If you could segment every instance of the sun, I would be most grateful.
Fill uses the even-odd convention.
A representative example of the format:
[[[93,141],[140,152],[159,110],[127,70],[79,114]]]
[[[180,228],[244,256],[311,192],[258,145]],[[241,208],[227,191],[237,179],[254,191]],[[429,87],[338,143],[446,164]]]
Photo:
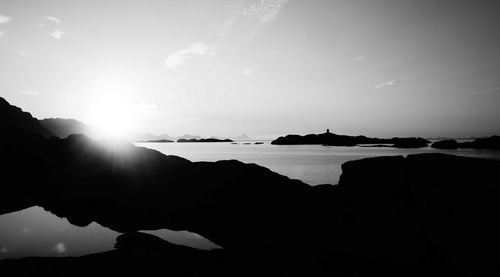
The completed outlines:
[[[127,135],[133,131],[136,122],[134,114],[133,101],[124,93],[109,91],[105,91],[98,93],[96,93],[90,97],[87,107],[87,120],[92,129],[93,136],[105,139],[125,139]]]

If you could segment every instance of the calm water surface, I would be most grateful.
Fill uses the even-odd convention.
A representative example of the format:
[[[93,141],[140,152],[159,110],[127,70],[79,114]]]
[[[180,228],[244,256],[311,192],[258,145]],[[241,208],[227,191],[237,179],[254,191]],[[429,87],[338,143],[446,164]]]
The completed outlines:
[[[378,156],[390,156],[423,153],[446,153],[471,157],[480,157],[500,160],[500,151],[463,149],[457,150],[439,150],[428,147],[417,149],[398,149],[386,147],[330,147],[318,145],[272,145],[268,141],[260,145],[240,143],[236,144],[226,143],[135,143],[135,145],[157,150],[167,155],[177,155],[193,161],[212,161],[234,159],[247,163],[256,163],[288,177],[301,180],[311,185],[324,184],[337,184],[341,173],[341,165],[347,161]]]
[[[337,184],[341,171],[341,164],[347,161],[376,156],[388,156],[438,152],[473,157],[491,158],[500,160],[500,151],[472,150],[438,150],[430,148],[412,149],[399,149],[379,147],[328,147],[317,145],[281,146],[272,145],[268,142],[258,145],[239,142],[238,144],[224,143],[135,143],[135,145],[154,149],[168,155],[177,155],[193,161],[211,161],[235,159],[248,163],[254,163],[267,167],[276,172],[312,185],[328,183]],[[17,258],[31,256],[77,256],[105,251],[112,249],[118,233],[94,223],[86,227],[78,227],[70,224],[66,219],[57,217],[39,207],[34,207],[21,211],[0,216],[0,258]],[[188,245],[200,248],[212,248],[216,245],[195,234],[183,231],[177,232],[165,230],[150,232],[174,243]]]

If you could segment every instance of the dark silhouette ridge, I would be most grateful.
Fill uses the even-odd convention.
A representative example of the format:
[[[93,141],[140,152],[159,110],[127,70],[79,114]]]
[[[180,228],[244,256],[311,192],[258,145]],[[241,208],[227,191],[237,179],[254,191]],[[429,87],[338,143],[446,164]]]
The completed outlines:
[[[1,132],[0,143],[8,141],[16,141],[22,139],[35,140],[41,137],[50,137],[55,135],[47,130],[39,123],[37,119],[32,117],[30,113],[26,112],[15,106],[10,105],[4,98],[0,97],[0,130]]]
[[[500,208],[500,161],[439,154],[425,154],[364,159],[343,164],[341,177],[338,186],[327,185],[311,186],[278,174],[256,164],[245,164],[238,161],[195,162],[126,143],[109,144],[93,140],[81,135],[72,135],[64,139],[40,139],[21,145],[0,145],[1,191],[0,214],[37,205],[82,227],[94,221],[119,232],[155,229],[185,230],[199,234],[222,246],[223,250],[211,252],[193,251],[169,245],[150,236],[133,233],[124,236],[113,251],[76,258],[43,258],[0,261],[0,272],[13,272],[30,276],[35,268],[38,275],[55,275],[62,268],[74,275],[102,266],[102,272],[109,274],[134,273],[138,275],[153,268],[174,275],[232,276],[236,275],[369,276],[421,276],[426,275],[449,276],[497,276],[498,272],[500,229],[496,221]]]
[[[460,148],[479,149],[500,150],[500,136],[491,136],[484,138],[477,138],[470,142],[459,143],[455,140],[446,140],[438,141],[432,144],[431,147],[441,149],[455,149]]]
[[[205,139],[178,139],[177,142],[180,143],[201,142],[233,142],[233,140],[229,139],[223,139],[211,138],[207,138]]]
[[[87,125],[79,121],[74,119],[52,118],[47,118],[39,121],[43,127],[50,131],[58,137],[61,138],[65,138],[72,134],[82,134],[89,135],[91,132],[91,128]]]
[[[377,138],[372,138],[364,136],[355,136],[339,135],[331,133],[327,129],[327,132],[322,134],[309,134],[304,136],[296,135],[288,135],[284,137],[280,137],[277,139],[272,141],[271,144],[280,145],[292,145],[315,144],[330,146],[353,146],[365,144],[392,144],[392,147],[401,148],[415,148],[426,147],[430,141],[422,138],[397,138],[397,137],[389,139]]]

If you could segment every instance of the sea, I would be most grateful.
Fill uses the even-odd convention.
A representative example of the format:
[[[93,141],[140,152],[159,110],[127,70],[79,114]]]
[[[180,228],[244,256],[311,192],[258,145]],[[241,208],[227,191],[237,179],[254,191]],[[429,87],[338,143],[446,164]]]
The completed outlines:
[[[297,179],[311,185],[326,184],[337,184],[341,174],[341,165],[347,161],[379,156],[403,156],[420,153],[443,153],[471,157],[476,157],[500,160],[500,151],[466,149],[452,150],[441,150],[428,147],[416,149],[397,149],[389,147],[342,147],[315,145],[273,145],[268,141],[240,141],[233,143],[134,143],[136,146],[150,148],[168,155],[175,155],[194,161],[239,160],[246,163],[252,163],[260,165],[293,179]],[[27,209],[0,216],[0,259],[29,257],[34,256],[44,257],[53,256],[78,256],[106,251],[113,249],[115,240],[119,233],[94,223],[86,227],[80,227],[72,225],[64,218],[60,218],[46,211],[40,207],[32,207]],[[164,229],[144,231],[158,236],[172,243],[185,245],[202,249],[211,249],[220,247],[197,234],[185,231],[173,231]]]

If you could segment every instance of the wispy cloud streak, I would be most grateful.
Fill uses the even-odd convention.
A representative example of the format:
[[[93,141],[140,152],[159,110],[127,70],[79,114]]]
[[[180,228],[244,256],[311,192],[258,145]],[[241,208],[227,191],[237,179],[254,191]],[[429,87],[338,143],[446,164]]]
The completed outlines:
[[[361,56],[354,57],[352,60],[354,62],[362,61],[362,60],[366,59],[366,57],[361,55]]]
[[[165,66],[172,68],[178,67],[184,63],[186,59],[197,56],[208,58],[215,56],[215,46],[209,46],[202,43],[197,42],[189,45],[185,48],[175,52],[171,54],[166,58],[165,62]]]
[[[287,0],[263,0],[259,1],[253,1],[247,5],[243,10],[243,15],[246,17],[256,17],[262,22],[269,22],[275,19],[279,14],[284,5],[289,1]]]
[[[489,89],[476,91],[467,93],[469,95],[479,95],[492,93],[496,93],[500,92],[500,87],[494,87]]]
[[[58,40],[63,38],[64,34],[65,34],[63,30],[62,21],[61,19],[51,16],[45,16],[43,21],[37,25],[43,28],[51,28],[53,29],[47,33],[53,38]]]
[[[11,21],[11,18],[7,16],[0,14],[0,24],[9,23],[7,22]]]
[[[391,87],[399,84],[403,82],[403,81],[410,80],[410,77],[403,77],[405,78],[391,80],[380,83],[374,86],[374,88],[379,89],[385,88],[387,87]]]
[[[243,75],[249,75],[253,74],[256,70],[256,68],[252,67],[247,67],[243,69],[242,72]]]
[[[46,19],[53,22],[58,25],[61,25],[62,21],[59,19],[55,17],[50,16],[46,16],[45,19]]]
[[[33,96],[37,96],[41,94],[40,92],[29,90],[22,90],[18,92],[25,95]]]

